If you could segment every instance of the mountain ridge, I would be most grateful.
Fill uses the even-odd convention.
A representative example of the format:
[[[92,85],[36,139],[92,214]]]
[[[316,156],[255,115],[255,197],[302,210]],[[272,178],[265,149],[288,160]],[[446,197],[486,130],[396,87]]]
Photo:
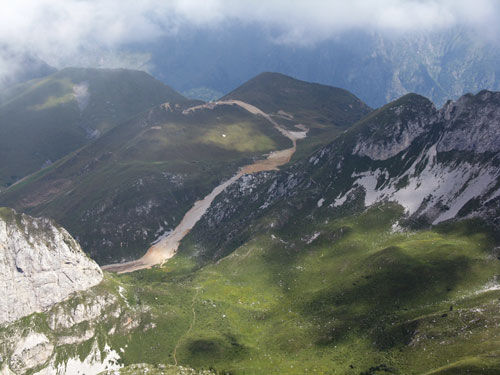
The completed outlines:
[[[346,113],[356,105],[367,114],[371,109],[353,94],[343,89],[322,84],[303,81],[280,73],[272,72],[263,72],[243,84],[220,99],[223,100],[235,99],[254,105],[267,113],[276,114],[280,111],[285,112],[293,113],[295,118],[299,120],[311,121],[311,116],[301,119],[301,106],[312,112],[315,112],[315,121],[322,123],[332,122],[331,117],[335,118],[334,125],[343,126],[352,123],[355,116]]]
[[[209,192],[222,181],[234,175],[239,167],[250,164],[254,160],[262,160],[265,153],[290,148],[290,142],[264,117],[235,106],[219,106],[207,104],[194,111],[186,110],[200,102],[188,101],[179,104],[163,103],[141,113],[133,119],[114,128],[82,149],[3,192],[0,199],[1,203],[39,215],[53,217],[81,241],[84,248],[101,263],[128,260],[141,256],[160,235],[174,228],[191,205]],[[302,131],[305,125],[309,129],[307,138],[299,141],[298,154],[304,153],[336,137],[347,125],[337,126],[332,122],[325,124],[308,117],[306,124],[299,129],[295,125],[304,122],[295,115],[301,111],[307,116],[316,112],[309,107],[310,102],[298,103],[287,115],[272,113],[270,117],[288,131]],[[369,109],[358,99],[342,91],[344,99],[353,102],[343,111],[337,110],[335,101],[331,101],[332,113],[343,119],[346,113],[353,118],[360,119]],[[300,83],[306,89],[316,90],[316,85]],[[276,100],[280,102],[286,94],[281,94]],[[113,253],[107,253],[110,247]]]
[[[500,93],[484,91],[476,95],[466,95],[454,103],[449,103],[438,111],[431,102],[420,96],[408,96],[385,106],[353,126],[330,144],[289,166],[280,172],[270,172],[248,177],[232,186],[219,198],[191,234],[195,242],[206,242],[212,252],[219,247],[225,256],[240,235],[244,238],[252,219],[267,214],[272,205],[283,206],[283,199],[289,199],[285,206],[296,205],[314,211],[342,212],[344,206],[356,210],[384,201],[397,201],[408,211],[408,223],[414,222],[431,224],[459,217],[485,216],[492,224],[499,221],[500,171],[496,164],[500,158],[496,136],[500,123],[497,107],[500,102]],[[466,117],[467,120],[476,119],[472,123],[464,121],[460,112],[465,105],[473,105],[469,110],[482,115]],[[455,138],[449,135],[460,130],[464,129]],[[217,227],[222,233],[212,232]],[[207,238],[219,238],[213,242]]]
[[[167,86],[143,72],[127,70],[107,70],[80,68],[67,68],[56,72],[49,76],[22,84],[7,90],[6,96],[0,105],[0,185],[7,186],[55,161],[86,144],[117,125],[140,112],[165,102],[188,102],[188,100]]]

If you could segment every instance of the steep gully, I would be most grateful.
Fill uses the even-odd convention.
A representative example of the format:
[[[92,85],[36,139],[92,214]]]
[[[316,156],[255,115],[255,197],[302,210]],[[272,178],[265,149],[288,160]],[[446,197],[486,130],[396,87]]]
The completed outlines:
[[[192,112],[204,109],[212,109],[217,106],[226,105],[236,105],[255,115],[260,115],[270,122],[282,135],[290,139],[293,143],[293,147],[283,150],[271,152],[267,158],[263,160],[259,160],[252,164],[242,167],[233,177],[214,188],[213,191],[201,200],[197,201],[191,209],[186,213],[178,226],[171,232],[166,237],[162,238],[149,248],[145,255],[139,259],[132,261],[107,265],[101,269],[111,272],[123,273],[130,272],[151,267],[155,265],[162,264],[175,255],[181,241],[201,218],[208,209],[215,198],[221,193],[230,185],[246,174],[251,174],[263,171],[274,170],[283,165],[289,162],[296,149],[296,143],[298,139],[302,139],[306,137],[308,129],[301,124],[295,126],[302,131],[292,131],[285,129],[278,124],[272,117],[253,105],[237,100],[228,100],[209,103],[189,108],[183,111],[184,116]]]

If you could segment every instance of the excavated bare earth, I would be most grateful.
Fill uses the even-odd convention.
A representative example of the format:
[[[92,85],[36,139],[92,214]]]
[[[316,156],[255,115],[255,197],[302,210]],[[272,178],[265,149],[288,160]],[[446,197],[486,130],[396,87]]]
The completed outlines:
[[[111,272],[123,273],[130,272],[151,267],[155,265],[162,264],[175,255],[181,241],[201,218],[208,209],[215,198],[229,186],[245,174],[251,174],[263,171],[274,170],[283,165],[289,162],[296,149],[296,140],[305,138],[308,130],[305,126],[299,124],[297,127],[303,131],[291,131],[283,128],[267,114],[262,111],[258,108],[245,102],[234,100],[214,102],[192,107],[183,111],[184,116],[201,109],[211,109],[221,105],[236,105],[244,109],[253,114],[262,116],[270,122],[281,134],[290,139],[293,143],[293,147],[283,150],[273,152],[265,159],[243,167],[233,177],[214,188],[212,192],[206,196],[201,200],[197,201],[194,205],[184,216],[180,224],[167,236],[159,240],[154,245],[150,247],[144,256],[137,260],[103,266],[102,269]]]

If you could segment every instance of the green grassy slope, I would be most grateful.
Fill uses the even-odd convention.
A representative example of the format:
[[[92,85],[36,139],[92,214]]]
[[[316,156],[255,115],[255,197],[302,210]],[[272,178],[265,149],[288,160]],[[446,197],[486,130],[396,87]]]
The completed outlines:
[[[287,113],[300,121],[308,123],[321,123],[325,125],[346,126],[355,122],[370,111],[369,107],[355,96],[346,90],[329,86],[302,81],[277,73],[261,73],[221,99],[237,99],[255,105],[267,113],[278,115],[280,110],[286,112],[281,115],[286,117]]]
[[[176,256],[164,269],[123,276],[127,282],[138,283],[142,292],[148,291],[160,300],[174,294],[180,294],[182,299],[165,302],[167,312],[180,303],[185,317],[183,337],[165,344],[163,351],[169,353],[177,346],[176,355],[182,363],[200,367],[209,365],[238,374],[307,374],[500,374],[500,327],[499,238],[491,224],[472,220],[443,224],[421,230],[421,223],[414,223],[413,229],[400,230],[410,220],[396,203],[380,204],[364,209],[365,192],[353,185],[353,176],[370,166],[374,169],[385,164],[397,173],[404,163],[412,164],[422,145],[418,143],[406,153],[406,158],[395,158],[390,162],[374,161],[352,155],[353,144],[360,134],[384,141],[387,129],[396,122],[387,112],[408,102],[427,111],[433,105],[420,96],[408,95],[356,125],[342,137],[310,158],[290,166],[279,173],[266,173],[247,178],[245,182],[231,188],[214,202],[213,207],[184,240]],[[327,207],[351,188],[353,192],[346,201],[334,208]],[[414,118],[411,109],[402,113],[405,120]],[[170,361],[171,357],[151,357],[151,361]],[[428,134],[431,139],[440,133]],[[181,323],[171,321],[177,328]],[[383,184],[383,176],[376,183]]]
[[[163,267],[121,275],[105,274],[105,281],[91,290],[76,295],[45,313],[34,314],[0,329],[0,364],[10,356],[17,336],[39,331],[55,342],[61,342],[67,337],[81,337],[91,329],[92,336],[69,344],[59,344],[54,354],[56,363],[61,363],[72,357],[85,358],[97,342],[101,351],[107,345],[119,354],[126,374],[157,373],[188,374],[207,369],[216,374],[284,374],[419,375],[500,374],[500,318],[498,311],[500,304],[498,241],[478,220],[441,225],[431,230],[395,232],[392,225],[402,218],[402,207],[388,202],[342,218],[303,219],[277,229],[273,218],[265,219],[266,229],[244,243],[231,255],[200,269],[188,253],[197,247],[189,244]],[[50,328],[55,316],[69,314],[81,304],[90,307],[108,301],[99,315],[68,328]],[[137,362],[150,365],[134,366]]]
[[[182,114],[182,107],[173,111],[157,106],[112,130],[92,143],[5,191],[0,199],[3,205],[9,206],[38,215],[43,215],[54,218],[81,240],[82,247],[101,263],[136,257],[142,255],[152,241],[161,234],[174,227],[194,202],[207,194],[222,180],[233,176],[239,166],[251,163],[252,158],[260,158],[267,152],[291,147],[291,142],[283,136],[263,117],[252,115],[239,107],[225,106],[212,110],[199,111],[186,115]]]
[[[468,221],[419,232],[393,232],[391,227],[402,215],[401,206],[386,204],[346,218],[312,222],[305,220],[277,229],[268,221],[266,230],[243,244],[232,254],[216,263],[197,269],[188,253],[197,246],[186,244],[184,250],[162,268],[114,277],[131,287],[136,299],[152,307],[158,327],[150,332],[117,339],[116,345],[129,344],[124,356],[124,362],[174,363],[174,350],[179,364],[199,368],[213,368],[239,374],[462,374],[470,373],[495,374],[500,372],[498,345],[500,341],[500,319],[498,315],[500,288],[496,278],[500,270],[500,263],[492,251],[497,241],[478,222]]]
[[[104,133],[118,124],[154,105],[169,101],[173,103],[180,103],[188,100],[170,88],[143,72],[126,70],[107,70],[75,68],[67,68],[42,79],[27,82],[7,90],[0,105],[0,188],[8,185],[75,150],[99,135]]]
[[[295,161],[301,157],[334,139],[338,134],[370,112],[370,108],[353,94],[340,88],[302,81],[293,78],[282,74],[267,72],[257,76],[222,98],[222,100],[231,99],[241,100],[256,106],[283,123],[293,130],[297,130],[294,125],[300,123],[305,125],[310,129],[308,138],[303,141],[301,148],[294,157]]]

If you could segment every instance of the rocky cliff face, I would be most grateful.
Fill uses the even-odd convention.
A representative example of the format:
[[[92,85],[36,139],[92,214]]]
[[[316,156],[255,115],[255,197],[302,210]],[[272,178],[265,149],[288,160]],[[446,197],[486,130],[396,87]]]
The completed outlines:
[[[113,281],[102,281],[98,286],[74,294],[65,300],[56,304],[43,313],[29,315],[13,322],[0,325],[0,375],[11,375],[33,374],[42,375],[83,374],[98,374],[106,370],[116,370],[121,367],[120,360],[120,346],[111,346],[112,335],[128,335],[140,325],[145,317],[150,318],[147,314],[147,309],[142,307],[132,308],[126,299],[124,288]]]
[[[76,241],[62,228],[57,226],[51,221],[47,219],[36,219],[6,208],[0,208],[0,302],[0,324],[10,322],[33,313],[44,311],[56,303],[65,299],[74,292],[84,290],[100,283],[103,277],[102,272],[96,263],[85,255]]]
[[[408,225],[434,225],[452,219],[480,217],[494,227],[500,220],[500,93],[484,91],[476,95],[467,95],[437,110],[429,100],[417,95],[408,95],[378,110],[346,132],[335,141],[303,160],[279,172],[270,172],[241,179],[217,199],[211,208],[190,234],[198,244],[198,254],[204,259],[216,259],[228,254],[260,228],[263,222],[270,222],[275,226],[307,216],[312,223],[319,217],[338,217],[384,201],[394,201],[404,207]]]
[[[440,112],[441,117],[445,125],[444,133],[438,144],[438,151],[443,152],[455,150],[462,151],[470,151],[475,153],[500,152],[500,92],[483,91],[476,95],[465,95],[455,102],[447,102]]]
[[[353,149],[353,153],[360,156],[366,156],[373,160],[386,160],[393,157],[409,147],[414,140],[429,130],[437,119],[437,111],[432,103],[423,97],[413,94],[409,94],[383,108],[380,109],[364,120],[360,126],[361,130],[357,137],[356,143]]]

